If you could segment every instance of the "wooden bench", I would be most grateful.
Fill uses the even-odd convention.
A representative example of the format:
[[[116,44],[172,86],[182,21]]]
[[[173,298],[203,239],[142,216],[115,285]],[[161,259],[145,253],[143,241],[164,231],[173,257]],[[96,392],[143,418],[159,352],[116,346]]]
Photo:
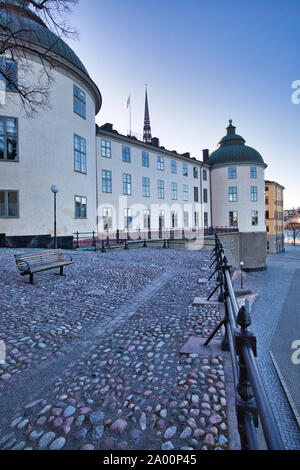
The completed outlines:
[[[53,269],[60,268],[60,275],[64,277],[63,268],[68,265],[75,264],[70,255],[64,255],[60,250],[54,250],[40,253],[32,254],[23,254],[15,255],[15,258],[17,267],[21,272],[21,276],[30,275],[30,284],[33,284],[33,275],[36,273]],[[65,256],[66,256],[70,259],[66,259]]]

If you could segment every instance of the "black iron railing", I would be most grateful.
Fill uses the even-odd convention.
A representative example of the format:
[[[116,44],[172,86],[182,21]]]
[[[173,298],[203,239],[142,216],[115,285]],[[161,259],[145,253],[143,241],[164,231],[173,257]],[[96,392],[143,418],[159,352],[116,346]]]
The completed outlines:
[[[230,276],[230,267],[224,253],[222,244],[216,233],[214,247],[211,258],[212,262],[210,269],[215,265],[215,270],[210,279],[216,276],[217,285],[210,297],[219,290],[219,301],[224,302],[225,314],[223,319],[205,343],[206,347],[223,326],[224,335],[222,341],[222,351],[230,351],[231,357],[236,396],[236,411],[242,450],[256,450],[260,448],[257,436],[257,430],[260,420],[268,450],[282,450],[283,447],[280,434],[268,399],[256,361],[257,351],[255,335],[249,329],[252,323],[249,311],[244,307],[239,309]]]
[[[237,233],[239,228],[219,227],[209,227],[207,228],[194,228],[154,229],[141,229],[135,230],[131,229],[115,230],[108,230],[101,232],[77,232],[73,234],[74,240],[74,248],[83,248],[92,247],[96,248],[102,246],[107,247],[120,244],[131,241],[170,240],[192,240],[198,237],[208,236],[212,236],[218,233]]]

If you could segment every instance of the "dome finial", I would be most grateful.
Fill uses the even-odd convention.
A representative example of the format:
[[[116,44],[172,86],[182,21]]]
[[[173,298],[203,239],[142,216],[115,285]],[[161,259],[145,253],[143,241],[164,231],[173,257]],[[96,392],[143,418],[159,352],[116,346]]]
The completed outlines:
[[[227,135],[234,134],[235,134],[236,127],[234,126],[233,126],[232,122],[233,122],[231,118],[229,121],[229,126],[227,128]]]

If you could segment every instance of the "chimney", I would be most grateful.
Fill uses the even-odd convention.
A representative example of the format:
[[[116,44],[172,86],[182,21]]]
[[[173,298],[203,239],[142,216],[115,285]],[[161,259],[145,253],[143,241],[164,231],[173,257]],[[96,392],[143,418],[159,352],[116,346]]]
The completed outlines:
[[[159,139],[155,137],[154,136],[151,140],[151,144],[155,147],[159,147]]]
[[[203,152],[203,161],[205,164],[209,164],[209,151],[208,149],[204,149]]]
[[[110,132],[113,132],[113,124],[109,123],[105,123],[104,125],[100,126],[100,129]]]
[[[188,158],[190,158],[190,153],[188,152],[184,153],[183,152],[182,156]]]

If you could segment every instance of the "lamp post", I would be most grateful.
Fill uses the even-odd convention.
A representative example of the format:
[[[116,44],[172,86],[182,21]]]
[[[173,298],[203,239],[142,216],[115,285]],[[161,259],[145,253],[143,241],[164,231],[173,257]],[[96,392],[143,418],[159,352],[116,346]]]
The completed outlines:
[[[59,189],[56,185],[52,185],[54,186],[51,186],[51,190],[54,195],[54,248],[57,249],[57,242],[56,225],[56,198],[58,191],[59,193]]]
[[[243,290],[243,273],[242,268],[243,270],[244,262],[242,261],[240,262],[241,270],[241,290]]]

